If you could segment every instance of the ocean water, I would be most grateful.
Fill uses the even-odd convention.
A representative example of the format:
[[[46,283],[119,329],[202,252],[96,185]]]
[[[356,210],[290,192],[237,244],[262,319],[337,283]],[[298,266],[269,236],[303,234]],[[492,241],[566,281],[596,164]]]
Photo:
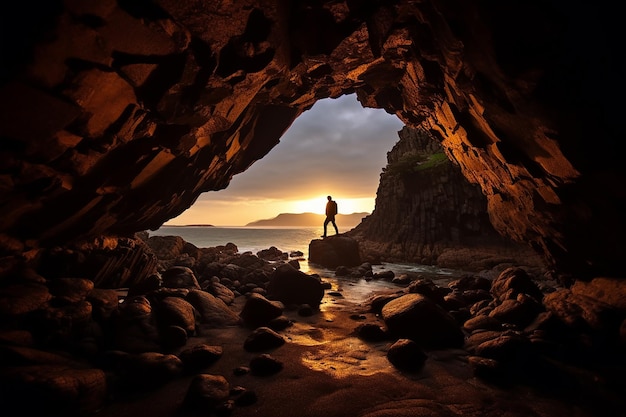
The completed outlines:
[[[165,236],[169,235],[178,236],[200,248],[213,247],[233,243],[238,247],[239,254],[249,251],[255,254],[259,251],[273,246],[284,252],[290,253],[294,251],[301,251],[304,255],[299,258],[300,268],[304,273],[317,273],[324,277],[334,277],[334,271],[308,262],[309,243],[314,239],[321,239],[322,227],[297,228],[289,227],[225,227],[191,226],[163,226],[157,230],[148,232],[150,236]],[[461,276],[466,272],[411,263],[385,263],[378,265],[373,265],[374,272],[380,272],[390,270],[397,275],[409,272],[418,273],[423,276],[431,279],[440,285],[445,285],[450,281]],[[351,285],[391,287],[391,283],[360,280],[361,282],[352,282]]]
[[[323,231],[321,227],[301,228],[279,227],[211,227],[181,226],[163,226],[157,230],[150,232],[150,235],[170,235],[181,236],[184,240],[193,244],[198,247],[213,247],[230,243],[236,244],[240,253],[250,251],[255,254],[259,251],[274,246],[284,252],[301,251],[308,257],[308,245],[311,240],[319,238]]]

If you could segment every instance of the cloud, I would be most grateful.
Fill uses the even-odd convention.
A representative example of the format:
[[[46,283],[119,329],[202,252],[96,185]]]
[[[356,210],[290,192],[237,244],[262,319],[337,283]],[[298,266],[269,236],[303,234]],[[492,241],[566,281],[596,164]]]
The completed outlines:
[[[381,170],[386,164],[386,154],[398,140],[397,132],[404,126],[397,117],[387,114],[384,110],[363,108],[354,94],[334,99],[327,99],[319,101],[309,110],[302,114],[282,137],[280,142],[263,159],[256,162],[246,171],[234,177],[231,186],[243,193],[274,196],[298,194],[308,194],[306,188],[313,187],[316,183],[333,184],[340,188],[353,188],[364,194],[373,194],[377,189],[365,188],[361,184],[373,182],[377,184]]]
[[[395,115],[390,115],[381,109],[363,108],[354,94],[334,99],[319,100],[310,110],[305,112],[295,121],[268,155],[253,164],[248,170],[235,176],[226,190],[202,194],[196,204],[202,203],[203,208],[210,205],[206,202],[214,202],[214,210],[224,210],[228,202],[261,200],[278,201],[306,199],[319,195],[331,194],[340,198],[362,198],[375,196],[381,171],[386,164],[386,156],[398,139],[398,132],[404,125]]]

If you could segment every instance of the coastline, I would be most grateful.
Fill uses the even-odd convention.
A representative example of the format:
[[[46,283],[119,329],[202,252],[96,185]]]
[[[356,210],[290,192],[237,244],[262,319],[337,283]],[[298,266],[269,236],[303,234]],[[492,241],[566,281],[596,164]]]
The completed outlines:
[[[262,226],[248,227],[244,226],[230,227],[217,226],[209,228],[179,226],[171,230],[164,226],[155,232],[149,232],[149,236],[160,236],[175,235],[181,237],[184,241],[192,244],[199,248],[213,247],[230,243],[237,245],[240,254],[249,251],[255,254],[259,251],[267,249],[273,246],[286,253],[301,252],[302,256],[297,257],[303,272],[335,275],[334,271],[308,262],[308,247],[311,240],[320,238],[321,226],[307,227],[273,227]],[[444,281],[467,273],[468,271],[458,268],[446,266],[442,267],[422,264],[415,262],[399,261],[374,262],[373,267],[377,270],[390,270],[397,274],[410,273],[419,273],[436,280],[440,279]]]

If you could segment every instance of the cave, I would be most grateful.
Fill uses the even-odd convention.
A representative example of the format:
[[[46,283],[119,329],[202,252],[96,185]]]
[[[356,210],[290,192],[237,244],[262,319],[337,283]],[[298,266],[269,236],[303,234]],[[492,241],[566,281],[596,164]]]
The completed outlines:
[[[156,229],[189,208],[203,192],[225,189],[232,178],[269,153],[296,118],[320,99],[356,94],[363,107],[380,108],[398,117],[406,126],[430,132],[469,182],[478,186],[486,199],[490,222],[498,233],[537,252],[563,281],[585,285],[597,278],[620,280],[626,251],[626,221],[625,166],[620,155],[619,100],[624,88],[617,3],[545,2],[388,1],[188,1],[153,0],[33,1],[13,2],[2,17],[0,92],[0,244],[3,314],[12,320],[35,303],[48,301],[43,293],[18,294],[11,291],[15,282],[60,278],[64,268],[82,256],[78,247],[116,248],[125,255],[110,263],[99,258],[100,272],[88,278],[96,285],[139,284],[154,265],[150,259],[133,255],[135,233]],[[615,317],[607,318],[624,340],[623,304]],[[617,295],[625,290],[611,281]]]

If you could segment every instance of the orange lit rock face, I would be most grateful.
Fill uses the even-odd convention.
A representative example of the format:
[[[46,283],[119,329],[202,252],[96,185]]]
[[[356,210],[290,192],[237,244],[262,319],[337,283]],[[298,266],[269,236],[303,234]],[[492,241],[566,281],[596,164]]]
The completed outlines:
[[[157,227],[188,208],[202,192],[225,188],[234,174],[242,172],[271,149],[297,116],[320,99],[356,92],[363,106],[384,108],[411,126],[424,126],[439,138],[449,157],[461,166],[463,174],[486,194],[491,221],[500,232],[531,244],[563,271],[615,273],[626,250],[624,238],[624,170],[615,152],[617,112],[610,107],[621,86],[609,55],[612,48],[612,11],[560,9],[555,5],[493,4],[488,8],[457,1],[322,2],[177,2],[169,0],[137,2],[104,0],[96,2],[47,2],[44,8],[18,11],[11,19],[11,38],[3,37],[9,66],[3,69],[0,90],[0,133],[2,144],[0,228],[4,250],[16,252],[35,246],[106,234],[124,234]]]

